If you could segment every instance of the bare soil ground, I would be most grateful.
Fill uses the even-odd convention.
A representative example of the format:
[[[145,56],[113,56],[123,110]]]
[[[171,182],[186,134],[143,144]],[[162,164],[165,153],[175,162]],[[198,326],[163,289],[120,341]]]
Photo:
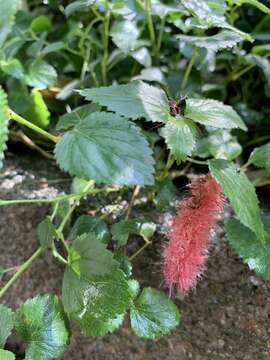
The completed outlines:
[[[212,249],[206,273],[195,291],[183,299],[175,299],[182,313],[181,325],[168,337],[155,341],[145,341],[133,335],[127,319],[124,326],[113,334],[100,338],[85,338],[79,334],[71,339],[71,346],[63,356],[63,360],[156,360],[160,359],[177,360],[266,360],[270,359],[270,284],[257,277],[228,247],[221,232]],[[37,246],[36,228],[48,210],[48,206],[34,205],[20,206],[0,207],[0,266],[7,267],[18,265],[34,252]],[[24,156],[17,159],[10,155],[0,175],[0,199],[35,196],[56,196],[60,184],[66,188],[70,182],[51,165],[45,165],[49,162],[40,158],[35,162]],[[25,273],[21,281],[17,282],[2,301],[15,308],[29,297],[48,292],[61,294],[61,281],[64,269],[48,253],[38,260],[29,271]],[[160,267],[160,255],[165,239],[162,234],[157,234],[153,245],[134,261],[134,276],[145,286],[163,287]],[[20,339],[13,335],[9,339],[7,348],[15,352],[18,359],[23,359],[24,348]],[[155,213],[151,210],[150,217],[164,221],[164,215]],[[134,238],[130,247],[131,252],[138,244],[138,239]],[[147,211],[147,207],[138,207],[135,211]],[[3,277],[2,283],[6,281],[8,277]],[[62,178],[58,184],[58,178]]]

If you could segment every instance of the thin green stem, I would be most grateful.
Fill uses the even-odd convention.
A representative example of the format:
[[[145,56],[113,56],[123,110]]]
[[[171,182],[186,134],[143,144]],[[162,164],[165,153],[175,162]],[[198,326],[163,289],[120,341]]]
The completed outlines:
[[[150,245],[151,245],[152,242],[144,238],[144,242],[145,241],[144,245],[139,248],[134,254],[129,257],[130,262],[131,261],[136,257],[146,248]]]
[[[102,75],[103,85],[106,85],[107,83],[107,67],[109,52],[109,32],[110,20],[111,14],[109,8],[108,10],[107,0],[106,2],[106,14],[104,19],[103,34],[103,47],[104,51],[101,65],[102,69]]]
[[[157,50],[156,37],[153,22],[152,15],[152,11],[151,0],[145,0],[145,4],[144,11],[145,9],[145,14],[147,21],[150,38],[154,55],[157,56]]]
[[[249,147],[249,146],[257,144],[263,142],[267,140],[270,140],[270,135],[265,135],[260,137],[259,137],[252,140],[248,142],[245,146],[245,147]]]
[[[187,67],[186,68],[182,82],[180,87],[182,91],[186,88],[187,83],[192,69],[196,59],[198,55],[198,54],[196,47],[193,51],[192,56],[189,62]]]
[[[161,25],[158,36],[157,45],[157,53],[159,54],[161,47],[164,31],[166,20],[166,15],[164,15],[163,19],[162,17]]]
[[[56,231],[57,231],[58,236],[64,247],[67,252],[68,254],[69,252],[69,247],[64,238],[63,231],[66,225],[72,214],[78,205],[78,204],[76,201],[71,207],[63,219]],[[84,192],[95,190],[93,189],[92,188],[92,182],[91,182],[85,187]],[[82,196],[80,196],[79,200]]]
[[[43,253],[44,249],[40,247],[29,259],[22,264],[16,272],[5,285],[0,291],[0,299],[9,289],[9,288],[13,286],[13,285],[20,277],[32,264],[39,256]]]
[[[57,143],[58,142],[60,138],[49,133],[37,126],[25,119],[10,109],[8,109],[7,114],[7,116],[20,124],[25,126],[40,134],[49,139],[55,143]]]
[[[239,168],[241,169],[239,170],[246,171],[249,166],[250,166],[251,162],[249,160]]]
[[[125,219],[126,220],[128,220],[130,217],[134,204],[136,197],[138,196],[141,189],[142,188],[138,185],[137,185],[134,190],[132,195],[131,200],[129,204]]]
[[[208,167],[208,162],[206,161],[197,160],[189,157],[187,157],[186,160],[192,163],[198,164],[201,165],[207,165]]]
[[[52,253],[55,258],[56,258],[62,263],[66,265],[68,263],[67,261],[57,250],[54,243],[52,245]]]
[[[73,199],[78,199],[84,196],[91,194],[95,194],[104,192],[106,193],[115,192],[119,191],[119,189],[111,188],[107,188],[103,189],[92,189],[81,193],[75,194],[75,193],[67,195],[63,195],[56,197],[52,199],[44,199],[40,198],[36,199],[24,199],[4,200],[0,200],[0,206],[6,206],[20,204],[28,204],[45,203],[47,204],[52,203],[56,203],[60,201],[63,201]]]

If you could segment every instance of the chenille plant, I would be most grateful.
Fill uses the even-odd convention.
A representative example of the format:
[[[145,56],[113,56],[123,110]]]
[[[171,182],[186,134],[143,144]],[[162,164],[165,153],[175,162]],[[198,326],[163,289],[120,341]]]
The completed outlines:
[[[262,2],[255,0],[218,0],[160,1],[156,0],[112,1],[40,1],[0,0],[0,162],[2,167],[8,139],[22,142],[43,157],[44,161],[53,161],[73,179],[71,192],[49,199],[0,199],[0,207],[15,204],[51,204],[51,210],[37,228],[37,247],[32,256],[19,266],[8,268],[1,264],[1,276],[0,300],[5,299],[5,294],[37,258],[50,250],[64,271],[61,297],[51,294],[34,295],[17,309],[11,310],[7,305],[0,305],[0,359],[15,359],[15,355],[5,349],[6,340],[13,330],[26,342],[25,360],[59,359],[69,345],[72,327],[76,326],[87,336],[102,336],[118,329],[128,314],[133,331],[140,337],[152,339],[166,335],[180,323],[180,313],[171,296],[186,293],[194,288],[206,268],[212,231],[227,200],[232,208],[231,217],[225,225],[226,240],[248,266],[265,279],[270,279],[270,217],[261,213],[255,187],[270,181],[269,105],[270,89],[269,35],[270,9]],[[196,175],[187,188],[190,193],[177,205],[178,211],[169,227],[168,238],[163,245],[163,263],[159,269],[164,275],[164,289],[142,288],[132,274],[132,262],[155,239],[156,223],[132,216],[132,207],[141,189],[154,207],[164,208],[173,198],[174,181],[187,175],[192,166],[204,175]],[[109,227],[107,219],[117,206],[113,205],[108,212],[99,216],[82,215],[75,219],[76,210],[88,195],[131,193],[131,200],[124,218]],[[132,233],[141,237],[144,245],[130,255],[126,247]],[[260,170],[260,177],[249,176],[257,166]]]

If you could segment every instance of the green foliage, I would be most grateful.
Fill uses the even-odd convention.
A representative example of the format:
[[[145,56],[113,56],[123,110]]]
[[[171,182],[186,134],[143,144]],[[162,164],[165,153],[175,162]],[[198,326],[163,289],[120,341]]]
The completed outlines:
[[[72,175],[89,180],[93,179],[98,183],[110,183],[132,185],[140,185],[153,183],[153,161],[150,150],[146,141],[140,133],[139,130],[125,119],[113,114],[102,112],[91,114],[65,135],[56,146],[55,153],[58,164],[63,170],[67,171]]]
[[[225,194],[229,199],[239,220],[246,226],[254,232],[261,242],[264,242],[265,238],[265,230],[261,219],[258,199],[253,185],[242,171],[238,171],[236,167],[233,163],[226,160],[218,159],[220,160],[209,160],[209,169],[213,175],[223,188]]]
[[[69,252],[69,264],[73,271],[80,277],[91,280],[95,276],[103,276],[110,273],[115,266],[115,262],[113,258],[113,254],[106,249],[106,245],[96,238],[95,233],[88,233],[80,236],[76,238]]]
[[[12,353],[8,351],[0,349],[0,354],[1,360],[15,360],[15,355]]]
[[[191,156],[196,144],[197,130],[195,124],[191,120],[180,117],[176,117],[171,119],[165,126],[162,130],[162,135],[165,139],[166,143],[172,154],[176,159],[180,161],[185,159],[187,155]]]
[[[3,44],[10,32],[15,19],[15,15],[17,11],[19,3],[19,0],[12,0],[7,2],[6,0],[0,0],[0,46],[4,45]]]
[[[27,85],[41,89],[43,89],[51,86],[54,85],[57,79],[57,74],[55,70],[51,65],[44,61],[38,59],[28,64],[28,71],[24,78]]]
[[[27,114],[33,123],[37,125],[43,129],[45,129],[49,126],[50,122],[50,113],[44,100],[41,93],[37,90],[33,89],[30,96],[31,100],[31,107],[28,112],[28,114]]]
[[[243,41],[244,37],[243,35],[233,31],[227,30],[223,30],[218,33],[214,35],[210,36],[201,37],[199,36],[194,36],[178,35],[177,38],[181,41],[183,41],[200,48],[205,48],[214,51],[216,51],[227,48],[231,48],[237,44],[239,42]]]
[[[55,237],[57,237],[57,233],[55,228],[52,222],[50,217],[46,217],[38,226],[38,238],[41,246],[44,248],[51,246]]]
[[[254,149],[249,158],[249,163],[261,168],[265,168],[270,169],[270,143],[268,143],[266,144]]]
[[[247,130],[246,126],[240,117],[236,112],[231,106],[225,105],[218,101],[209,99],[201,99],[189,98],[186,102],[185,117],[206,126],[211,126],[216,128],[231,129],[235,128],[239,128],[243,130]]]
[[[56,296],[48,295],[44,295],[28,300],[16,311],[15,318],[15,326],[18,333],[27,343],[25,359],[30,360],[38,359],[41,360],[48,360],[57,358],[64,352],[69,342],[69,331],[66,324],[66,321],[61,304]]]
[[[128,20],[125,21],[117,22],[116,22],[112,28],[111,30],[111,34],[113,42],[116,44],[118,48],[122,50],[123,52],[128,53],[135,50],[137,46],[137,42],[139,35],[139,31],[135,23]]]
[[[250,268],[265,279],[270,280],[270,220],[269,216],[263,218],[265,227],[268,231],[268,235],[264,244],[258,239],[254,233],[242,224],[238,220],[233,218],[229,220],[225,227],[227,239],[232,247],[236,252]]]
[[[179,324],[180,316],[177,306],[163,293],[155,289],[149,288],[144,288],[131,310],[131,326],[135,333],[140,337],[151,339],[164,335],[168,333]]]
[[[91,336],[101,336],[112,330],[112,324],[118,316],[122,316],[131,305],[132,295],[127,279],[123,272],[117,267],[109,274],[102,276],[88,276],[88,279],[78,277],[74,271],[68,266],[64,275],[62,296],[65,309],[71,320],[75,321],[86,335]]]
[[[60,117],[56,127],[58,129],[67,129],[76,125],[83,120],[90,114],[94,112],[96,112],[100,110],[100,106],[96,104],[92,103],[93,104],[82,105],[84,106],[79,107],[72,111],[63,115]]]
[[[136,220],[125,220],[118,223],[115,223],[111,229],[114,242],[115,241],[120,245],[124,245],[126,244],[130,234],[134,234],[142,236],[144,239],[148,240],[152,237],[156,230],[156,224],[155,224],[151,222],[147,222]]]
[[[92,233],[96,240],[100,242],[107,243],[110,239],[110,233],[107,225],[104,221],[97,217],[91,217],[87,215],[81,215],[76,221],[73,226],[69,236],[72,240],[74,240],[78,237],[82,235]]]
[[[0,304],[0,321],[1,325],[0,330],[0,349],[3,348],[4,348],[6,341],[9,336],[10,335],[14,325],[13,324],[13,315],[12,310],[5,306]]]
[[[125,85],[114,85],[107,87],[103,87],[91,89],[81,90],[80,94],[86,98],[86,100],[93,101],[107,107],[108,109],[118,114],[134,120],[143,117],[147,119],[145,120],[156,122],[167,122],[169,115],[169,105],[165,94],[162,90],[147,84],[141,81],[133,81]]]
[[[66,16],[69,16],[76,12],[85,10],[85,9],[91,5],[96,1],[94,0],[77,0],[79,1],[75,1],[70,4],[65,8],[65,12]]]

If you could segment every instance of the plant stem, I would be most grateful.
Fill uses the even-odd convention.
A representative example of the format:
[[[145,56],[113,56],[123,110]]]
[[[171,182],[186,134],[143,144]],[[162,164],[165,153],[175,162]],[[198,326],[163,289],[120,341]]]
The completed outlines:
[[[130,201],[126,216],[125,220],[128,220],[131,214],[134,204],[135,200],[139,193],[141,189],[142,188],[138,185],[137,185],[134,190],[132,196],[131,201]]]
[[[63,219],[57,230],[56,230],[60,240],[62,243],[68,254],[69,252],[69,248],[64,238],[63,231],[69,219],[74,211],[78,205],[79,204],[75,202],[69,210]],[[92,188],[92,184],[90,181],[89,185],[88,183],[84,189],[84,192],[95,190],[90,188]],[[79,198],[80,199],[82,196],[79,197]]]
[[[25,204],[46,203],[54,203],[71,199],[78,199],[89,194],[95,194],[104,192],[106,193],[115,192],[119,191],[119,189],[111,188],[107,188],[103,189],[93,189],[90,191],[86,191],[81,193],[75,194],[63,195],[56,197],[52,199],[24,199],[4,200],[0,200],[0,206],[5,206],[19,204]]]
[[[189,62],[187,67],[186,68],[182,82],[180,87],[182,91],[184,90],[186,86],[192,69],[198,54],[196,47],[193,51],[192,56]]]
[[[161,48],[162,40],[164,32],[165,25],[166,21],[166,15],[164,15],[163,19],[162,17],[161,25],[158,36],[157,45],[157,54],[159,54]]]
[[[204,161],[193,159],[189,157],[187,157],[186,160],[193,163],[201,165],[208,165],[208,162],[206,161]]]
[[[134,254],[129,257],[130,262],[131,261],[136,257],[146,248],[150,245],[151,245],[152,242],[144,238],[145,244],[138,249]]]
[[[66,265],[68,263],[66,259],[60,254],[59,253],[56,248],[54,242],[52,245],[52,253],[55,258],[56,258],[62,263]]]
[[[50,160],[54,160],[54,156],[48,153],[40,147],[37,145],[27,136],[21,131],[10,131],[11,136],[12,136],[23,142],[23,143],[31,149],[36,151],[40,153],[41,155]]]
[[[49,133],[37,126],[25,119],[10,109],[8,109],[7,114],[8,117],[21,124],[27,127],[49,139],[55,143],[57,143],[58,142],[60,138]]]
[[[107,85],[107,66],[108,60],[109,34],[110,18],[111,14],[109,8],[108,10],[107,0],[106,3],[106,14],[104,18],[103,35],[103,47],[104,51],[101,65],[102,69],[102,75],[103,85]]]
[[[261,142],[263,142],[267,140],[270,140],[270,135],[266,135],[259,137],[252,140],[248,142],[245,146],[246,147],[248,147],[252,145],[257,144]]]
[[[9,289],[19,278],[32,264],[43,252],[44,250],[40,247],[30,258],[21,265],[17,271],[6,284],[0,291],[0,298],[3,297],[3,296]]]
[[[150,37],[150,38],[152,45],[153,53],[156,57],[157,56],[157,52],[156,39],[155,33],[152,16],[151,11],[152,13],[151,0],[145,0],[145,5],[144,10],[147,21]]]

